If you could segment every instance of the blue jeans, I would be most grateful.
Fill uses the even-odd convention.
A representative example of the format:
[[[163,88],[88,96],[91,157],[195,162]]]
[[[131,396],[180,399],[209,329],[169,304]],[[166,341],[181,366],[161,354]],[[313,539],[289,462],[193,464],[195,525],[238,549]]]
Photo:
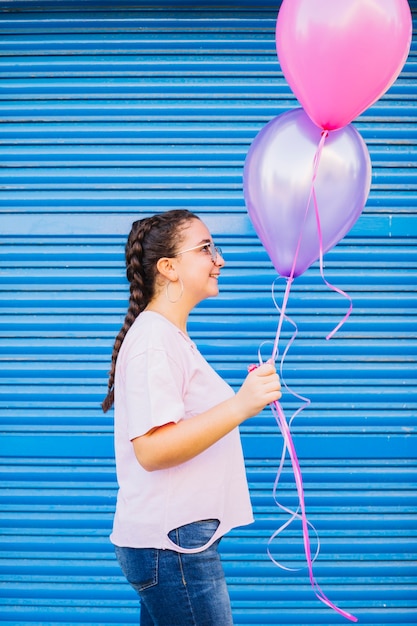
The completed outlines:
[[[140,597],[141,608],[140,617],[140,626],[233,626],[233,622],[229,597],[224,574],[218,551],[219,540],[201,553],[183,554],[170,550],[115,547],[116,555],[124,575]],[[219,520],[203,520],[180,527],[170,532],[169,537],[175,544],[185,548],[196,548],[207,543],[217,528]]]

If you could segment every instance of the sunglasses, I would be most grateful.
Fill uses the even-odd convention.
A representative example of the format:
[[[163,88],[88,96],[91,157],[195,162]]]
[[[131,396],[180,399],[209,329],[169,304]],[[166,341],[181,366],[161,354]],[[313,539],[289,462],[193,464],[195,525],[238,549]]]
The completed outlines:
[[[217,257],[219,256],[223,257],[221,248],[215,246],[213,242],[207,242],[179,252],[174,256],[178,256],[187,252],[196,250],[200,249],[210,256],[213,263],[217,262]]]

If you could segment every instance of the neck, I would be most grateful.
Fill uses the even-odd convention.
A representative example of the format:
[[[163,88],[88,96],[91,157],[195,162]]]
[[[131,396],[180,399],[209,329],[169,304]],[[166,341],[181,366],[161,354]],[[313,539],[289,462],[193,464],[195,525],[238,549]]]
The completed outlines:
[[[155,312],[163,316],[180,329],[184,334],[188,335],[187,326],[189,311],[185,311],[184,308],[179,306],[179,303],[173,304],[161,300],[157,298],[149,303],[145,310]]]

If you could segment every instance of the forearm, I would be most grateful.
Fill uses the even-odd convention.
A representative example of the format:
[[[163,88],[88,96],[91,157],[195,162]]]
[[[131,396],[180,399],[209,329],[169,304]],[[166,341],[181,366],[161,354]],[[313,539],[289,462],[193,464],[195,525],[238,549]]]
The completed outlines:
[[[204,412],[189,419],[182,419],[177,423],[170,423],[148,432],[144,435],[133,440],[134,450],[138,461],[148,472],[176,466],[193,458],[207,449],[238,426],[246,418],[240,408],[235,396]]]

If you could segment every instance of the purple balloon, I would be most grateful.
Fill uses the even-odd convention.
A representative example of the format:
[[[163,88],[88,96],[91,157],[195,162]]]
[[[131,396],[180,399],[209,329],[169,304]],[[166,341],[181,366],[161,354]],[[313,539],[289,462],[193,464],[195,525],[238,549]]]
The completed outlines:
[[[301,235],[301,242],[295,266],[294,277],[301,275],[319,258],[319,236],[313,198],[311,197],[306,218],[303,225],[311,190],[314,158],[320,142],[322,130],[314,124],[301,107],[275,117],[256,136],[249,150],[245,161],[243,182],[245,201],[250,219],[276,270],[283,277],[290,277],[298,242]],[[351,228],[360,215],[368,197],[371,181],[371,161],[367,147],[360,134],[351,124],[339,130],[331,131],[325,140],[314,184],[322,233],[323,253],[335,246]]]

